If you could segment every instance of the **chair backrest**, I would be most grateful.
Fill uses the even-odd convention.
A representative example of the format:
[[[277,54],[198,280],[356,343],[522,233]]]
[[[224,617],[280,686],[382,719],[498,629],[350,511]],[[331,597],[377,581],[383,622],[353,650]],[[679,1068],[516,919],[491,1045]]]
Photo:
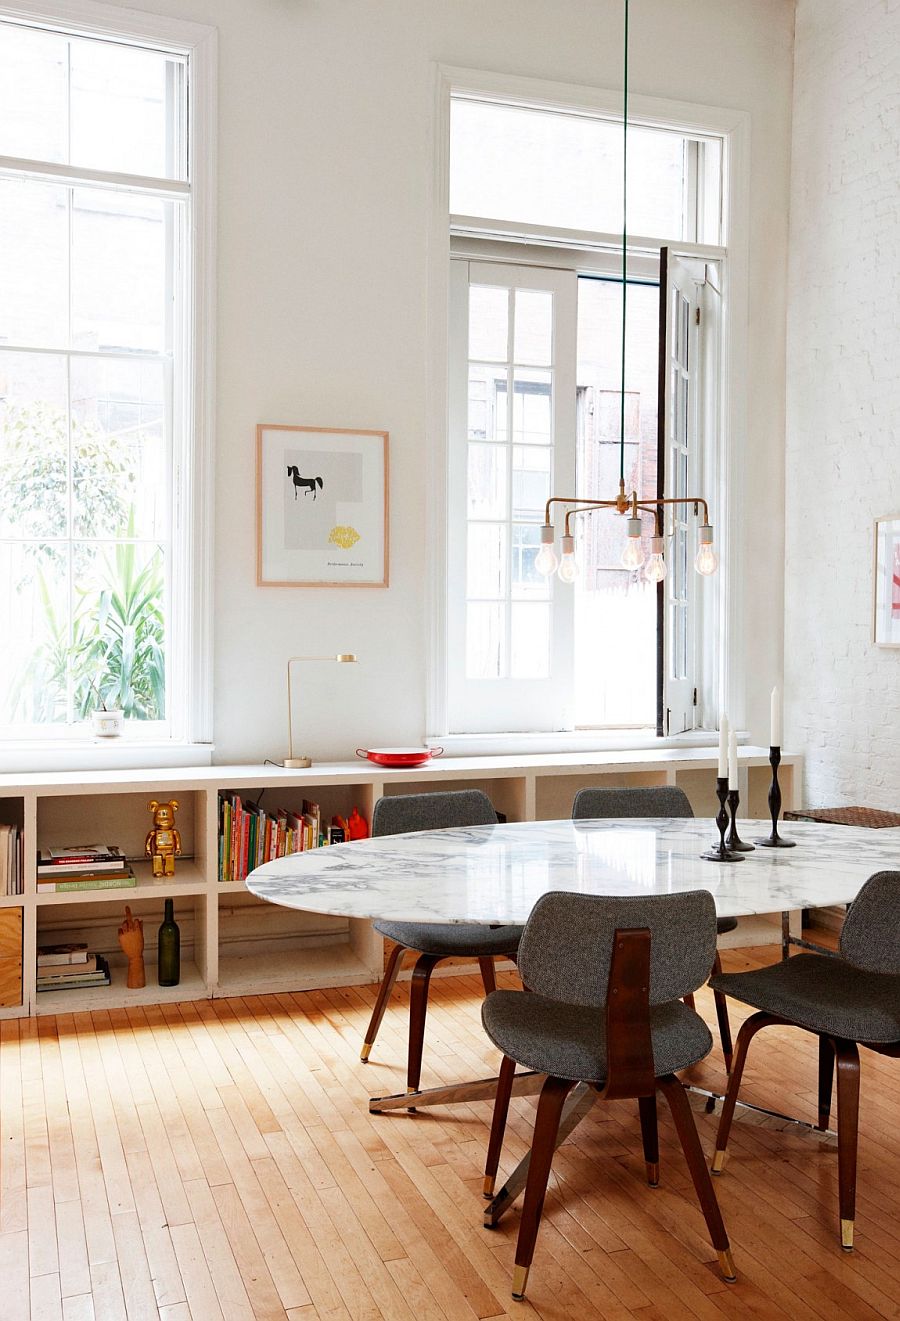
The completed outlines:
[[[697,890],[678,894],[631,897],[594,896],[567,892],[548,892],[535,903],[521,939],[517,959],[521,979],[529,990],[566,1003],[596,1007],[606,1005],[614,931],[647,927],[651,933],[650,1005],[677,1000],[695,990],[709,978],[716,951],[716,912],[713,897],[707,890]]]
[[[372,820],[372,837],[459,827],[497,824],[497,815],[489,798],[482,790],[468,790],[384,796],[375,803]]]
[[[895,974],[900,973],[900,871],[883,871],[874,874],[868,879],[852,904],[843,925],[840,941],[840,954],[848,962],[865,971]]]
[[[572,819],[646,817],[692,818],[694,814],[690,802],[682,789],[675,786],[654,786],[648,787],[588,788],[578,790],[573,804]]]

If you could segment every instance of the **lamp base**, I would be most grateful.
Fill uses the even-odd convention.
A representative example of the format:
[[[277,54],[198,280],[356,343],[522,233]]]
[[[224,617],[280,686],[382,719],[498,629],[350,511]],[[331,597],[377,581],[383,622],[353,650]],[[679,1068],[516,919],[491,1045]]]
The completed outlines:
[[[311,767],[312,763],[310,757],[295,757],[287,758],[277,764],[286,769],[301,769]]]

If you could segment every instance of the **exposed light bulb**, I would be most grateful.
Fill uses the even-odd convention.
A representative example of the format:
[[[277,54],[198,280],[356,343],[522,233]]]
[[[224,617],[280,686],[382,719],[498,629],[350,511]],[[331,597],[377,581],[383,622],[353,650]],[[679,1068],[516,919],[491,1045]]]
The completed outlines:
[[[562,554],[558,569],[558,575],[561,581],[572,584],[578,576],[578,565],[575,557],[574,536],[563,536],[561,544]]]
[[[550,575],[557,569],[559,561],[554,546],[554,530],[551,524],[546,524],[541,527],[541,546],[535,558],[535,568],[538,573],[546,577]]]
[[[644,563],[644,553],[641,538],[642,526],[640,518],[628,518],[627,523],[627,536],[621,559],[622,566],[630,570],[640,569]]]
[[[648,582],[659,583],[665,579],[667,572],[667,567],[663,555],[663,539],[659,537],[654,537],[651,542],[651,553],[645,569],[645,577]]]
[[[696,571],[702,575],[707,576],[714,574],[718,567],[718,556],[712,543],[713,533],[712,525],[704,524],[700,528],[700,545],[694,561]]]

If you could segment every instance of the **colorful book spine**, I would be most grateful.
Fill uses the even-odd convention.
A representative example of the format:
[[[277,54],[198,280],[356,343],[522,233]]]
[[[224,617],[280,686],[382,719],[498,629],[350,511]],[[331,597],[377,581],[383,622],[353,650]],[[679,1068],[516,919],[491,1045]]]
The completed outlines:
[[[38,880],[37,885],[38,892],[77,892],[87,890],[128,888],[137,885],[136,877],[132,874],[126,877],[109,877],[105,876],[75,879],[60,881],[48,881]]]

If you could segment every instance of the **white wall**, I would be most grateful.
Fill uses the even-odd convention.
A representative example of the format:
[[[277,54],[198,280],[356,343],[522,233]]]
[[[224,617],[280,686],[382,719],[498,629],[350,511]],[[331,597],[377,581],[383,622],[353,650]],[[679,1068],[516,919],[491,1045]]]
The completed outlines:
[[[348,755],[357,744],[418,742],[425,733],[424,561],[429,549],[425,511],[426,319],[425,266],[434,62],[609,87],[621,86],[622,5],[612,0],[155,0],[155,9],[218,26],[220,39],[219,266],[215,727],[218,760],[284,753],[283,659],[294,651],[356,651],[361,667],[308,667],[302,742],[316,755]],[[753,457],[744,474],[744,497],[773,517],[748,520],[744,552],[749,574],[744,618],[752,645],[749,718],[757,738],[764,735],[767,690],[779,673],[781,656],[780,542],[782,477],[784,292],[793,8],[789,0],[638,0],[632,6],[632,85],[633,91],[751,111],[752,167],[749,447]],[[255,587],[254,427],[260,421],[387,429],[391,432],[392,505],[391,586],[387,591],[264,589]]]
[[[873,518],[900,510],[900,187],[900,125],[896,105],[900,83],[900,6],[892,0],[799,0],[797,12],[788,355],[786,633],[787,728],[790,745],[807,749],[805,801],[812,805],[859,803],[895,809],[900,801],[900,760],[897,756],[897,712],[900,699],[900,652],[876,648],[871,640]]]

